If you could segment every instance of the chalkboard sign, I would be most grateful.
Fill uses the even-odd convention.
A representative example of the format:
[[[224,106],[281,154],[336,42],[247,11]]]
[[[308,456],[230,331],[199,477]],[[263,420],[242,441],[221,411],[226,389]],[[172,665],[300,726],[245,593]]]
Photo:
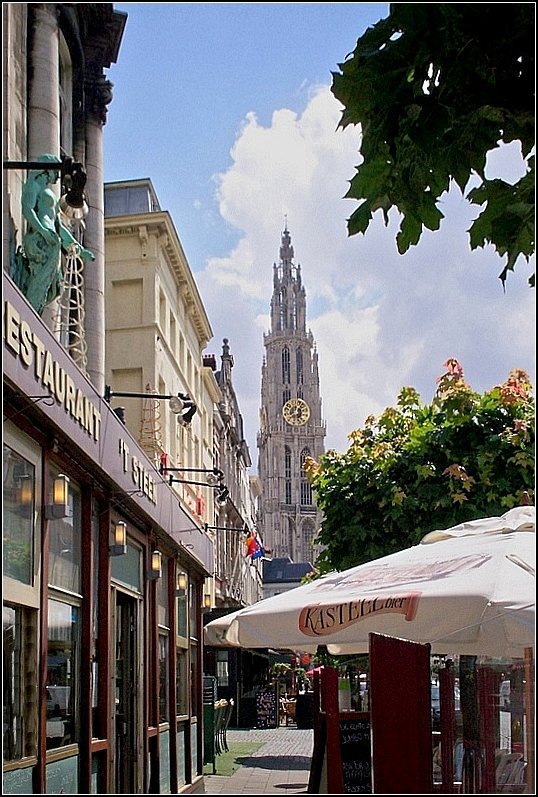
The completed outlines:
[[[269,690],[260,692],[256,696],[256,727],[260,729],[265,728],[276,728],[278,725],[278,714],[275,690]]]
[[[340,713],[339,723],[340,731],[340,741],[344,786],[344,793],[372,793],[371,768],[370,713],[360,712],[349,712],[349,716],[345,713]]]

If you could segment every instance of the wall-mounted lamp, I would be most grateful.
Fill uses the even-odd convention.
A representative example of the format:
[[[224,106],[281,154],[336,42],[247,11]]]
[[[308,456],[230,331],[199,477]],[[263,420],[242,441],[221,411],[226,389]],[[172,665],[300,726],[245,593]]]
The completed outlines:
[[[84,191],[87,177],[81,162],[74,161],[72,157],[64,155],[59,158],[52,160],[52,155],[43,155],[32,161],[3,161],[3,168],[10,170],[23,170],[56,173],[60,174],[63,192],[59,202],[60,210],[70,219],[83,219],[88,213],[88,206],[86,202]]]
[[[160,551],[154,550],[151,555],[150,565],[150,569],[147,574],[147,580],[156,580],[161,577],[162,569],[162,555]]]
[[[71,162],[68,169],[62,176],[66,192],[60,199],[59,208],[68,218],[78,220],[85,218],[88,214],[89,210],[85,197],[84,190],[87,180],[87,176],[83,168],[81,163],[68,158]]]
[[[177,416],[178,422],[182,425],[187,426],[192,420],[197,410],[197,406],[188,394],[180,393],[176,395],[162,394],[147,392],[142,393],[134,392],[112,391],[109,385],[105,385],[104,399],[109,403],[113,396],[129,398],[137,398],[162,400],[168,400],[170,408]]]
[[[114,537],[114,544],[109,546],[109,552],[111,556],[123,555],[127,553],[127,524],[122,521],[115,522],[113,531]]]
[[[212,603],[211,594],[207,593],[204,593],[203,598],[202,608],[206,610],[207,610],[211,609],[212,605]]]
[[[67,517],[69,513],[69,487],[70,479],[64,474],[58,474],[54,479],[52,493],[52,503],[45,506],[45,519],[59,519]]]
[[[186,573],[182,572],[183,571],[178,571],[176,575],[176,597],[183,597],[186,591],[188,582]]]
[[[195,485],[212,487],[216,492],[215,500],[218,504],[222,505],[226,503],[229,495],[229,491],[226,486],[220,483],[214,484],[213,481],[194,481],[176,478],[172,476],[169,476],[169,484],[178,483],[182,483]]]
[[[225,505],[229,496],[229,491],[224,485],[220,485],[217,491],[216,497],[216,501],[220,506]]]

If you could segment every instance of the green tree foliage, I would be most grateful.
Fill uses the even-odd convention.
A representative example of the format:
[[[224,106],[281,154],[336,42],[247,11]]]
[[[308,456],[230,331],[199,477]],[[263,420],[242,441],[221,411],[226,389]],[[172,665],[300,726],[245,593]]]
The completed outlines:
[[[316,494],[316,502],[324,517],[317,541],[325,548],[315,567],[319,573],[345,569],[398,551],[418,543],[426,533],[478,518],[499,515],[524,502],[533,502],[535,474],[535,406],[528,375],[522,370],[513,370],[504,384],[495,387],[480,396],[465,381],[460,363],[452,357],[445,364],[447,371],[439,379],[436,393],[431,405],[423,405],[416,390],[407,386],[400,391],[397,406],[388,408],[377,419],[369,417],[363,428],[349,434],[350,446],[345,454],[330,450],[321,456],[319,463],[310,458],[305,462],[305,470]]]
[[[332,92],[344,107],[339,127],[361,124],[362,136],[360,151],[362,159],[345,198],[363,200],[347,221],[349,235],[366,232],[375,211],[380,210],[387,226],[391,207],[403,214],[396,240],[400,255],[419,242],[423,229],[438,230],[443,216],[438,202],[454,180],[463,194],[472,176],[480,184],[468,192],[467,199],[483,209],[469,229],[471,250],[490,243],[506,261],[500,277],[503,284],[521,254],[527,261],[534,252],[534,230],[535,186],[533,149],[535,142],[535,3],[492,3],[418,4],[391,3],[389,16],[367,30],[345,62],[338,65],[340,72],[333,72]],[[485,177],[486,153],[512,141],[520,141],[522,155],[526,160],[526,173],[515,185]],[[534,286],[534,275],[528,282]]]

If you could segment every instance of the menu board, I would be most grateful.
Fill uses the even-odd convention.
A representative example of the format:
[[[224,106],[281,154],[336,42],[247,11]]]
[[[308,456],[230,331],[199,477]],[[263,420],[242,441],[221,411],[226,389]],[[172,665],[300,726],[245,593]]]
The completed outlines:
[[[371,765],[370,717],[368,712],[351,712],[349,717],[344,713],[340,713],[339,723],[340,731],[340,742],[344,787],[344,793],[348,794],[355,793],[372,793]]]
[[[278,715],[276,695],[274,690],[260,691],[256,696],[256,727],[261,729],[264,728],[274,728],[278,727]]]

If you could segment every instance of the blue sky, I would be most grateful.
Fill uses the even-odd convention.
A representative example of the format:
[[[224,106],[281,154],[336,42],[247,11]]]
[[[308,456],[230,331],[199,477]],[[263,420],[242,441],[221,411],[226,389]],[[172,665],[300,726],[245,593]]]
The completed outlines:
[[[388,15],[388,3],[115,3],[115,8],[129,14],[118,60],[107,72],[115,88],[104,131],[105,181],[151,178],[162,208],[171,214],[215,333],[205,352],[216,354],[219,364],[223,338],[228,337],[235,362],[233,376],[254,466],[257,458],[256,445],[264,332],[268,332],[273,263],[278,259],[280,238],[286,219],[306,289],[308,321],[318,348],[323,412],[327,425],[326,448],[346,451],[348,434],[395,402],[401,386],[415,386],[426,403],[431,401],[446,358],[457,357],[463,365],[466,379],[476,390],[483,391],[505,380],[512,368],[525,368],[535,383],[535,294],[526,284],[533,267],[520,260],[504,291],[498,277],[504,263],[491,248],[470,252],[467,230],[476,213],[454,188],[443,199],[444,220],[438,233],[424,233],[420,244],[401,257],[395,247],[398,214],[393,214],[388,228],[377,218],[365,236],[347,237],[346,221],[357,203],[342,199],[359,162],[360,129],[337,129],[342,109],[330,92],[331,77],[367,27]],[[516,144],[492,156],[490,170],[511,181],[523,171]]]

